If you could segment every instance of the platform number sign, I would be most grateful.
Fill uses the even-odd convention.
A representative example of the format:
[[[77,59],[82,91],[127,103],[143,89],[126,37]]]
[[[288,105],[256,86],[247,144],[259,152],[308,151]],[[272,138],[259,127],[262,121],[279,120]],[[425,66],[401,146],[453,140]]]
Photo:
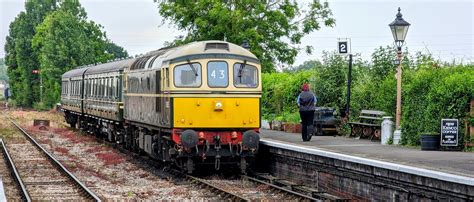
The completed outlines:
[[[458,120],[456,119],[442,119],[441,122],[441,146],[458,146],[458,125],[459,127]]]
[[[338,50],[340,54],[344,54],[348,53],[348,45],[347,41],[339,41],[338,44]]]

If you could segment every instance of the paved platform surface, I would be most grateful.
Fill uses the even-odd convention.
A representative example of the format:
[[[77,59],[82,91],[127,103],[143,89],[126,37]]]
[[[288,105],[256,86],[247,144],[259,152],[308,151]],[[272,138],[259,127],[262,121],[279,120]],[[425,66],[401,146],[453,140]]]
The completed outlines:
[[[474,178],[474,152],[433,151],[422,151],[419,149],[388,145],[382,145],[378,142],[362,139],[358,139],[336,136],[338,137],[328,136],[313,136],[310,142],[303,142],[301,138],[301,134],[287,133],[281,131],[277,131],[261,129],[261,138],[271,140],[278,141],[309,148],[314,148],[349,155],[377,160],[411,166],[436,171],[469,177]]]

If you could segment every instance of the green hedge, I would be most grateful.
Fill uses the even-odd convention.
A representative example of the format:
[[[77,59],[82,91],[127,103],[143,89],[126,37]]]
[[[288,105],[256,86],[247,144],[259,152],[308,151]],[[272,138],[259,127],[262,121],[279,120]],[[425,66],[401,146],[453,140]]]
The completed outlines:
[[[416,58],[407,58],[403,65],[402,98],[402,144],[419,145],[420,134],[426,132],[440,133],[440,119],[445,118],[456,118],[460,120],[460,144],[464,133],[464,118],[469,109],[469,102],[474,96],[474,65],[459,65],[443,64],[425,55],[417,55]],[[263,118],[269,120],[280,120],[294,122],[299,121],[296,99],[302,83],[310,81],[312,89],[318,97],[318,106],[334,107],[339,113],[345,109],[347,85],[347,60],[334,53],[324,53],[322,65],[316,65],[311,69],[297,72],[275,73],[263,74],[263,94],[262,98]],[[351,119],[356,120],[361,109],[372,109],[384,111],[391,116],[395,117],[396,101],[396,81],[394,68],[391,62],[382,62],[391,58],[389,53],[381,47],[380,54],[374,54],[372,63],[356,61],[353,68],[353,79],[351,95]],[[379,74],[384,71],[385,76]],[[384,56],[382,61],[380,55]]]
[[[297,107],[296,100],[299,93],[302,84],[310,81],[311,71],[303,71],[295,74],[285,73],[265,73],[262,75],[263,89],[262,110],[264,119],[271,120],[277,119],[287,121],[295,122],[299,122],[298,116],[294,115],[297,111]]]
[[[402,122],[401,124],[403,132],[402,139],[403,144],[417,145],[420,137],[420,134],[424,132],[434,132],[439,134],[440,130],[440,122],[442,118],[450,118],[459,119],[460,123],[460,127],[459,132],[462,138],[464,134],[464,123],[466,115],[469,110],[469,102],[474,96],[474,66],[462,66],[431,69],[420,69],[407,72],[403,75],[409,75],[403,84]]]

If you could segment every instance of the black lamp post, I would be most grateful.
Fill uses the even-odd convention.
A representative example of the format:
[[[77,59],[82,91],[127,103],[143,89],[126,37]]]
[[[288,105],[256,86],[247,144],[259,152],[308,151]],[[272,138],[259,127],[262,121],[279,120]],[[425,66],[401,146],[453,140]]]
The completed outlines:
[[[401,62],[402,46],[404,45],[405,39],[410,23],[409,23],[402,18],[401,10],[402,9],[398,8],[398,12],[396,16],[396,18],[393,22],[389,24],[389,26],[393,35],[395,44],[397,47],[398,66],[397,69],[397,85],[396,120],[396,129],[395,133],[397,134],[401,134],[400,128],[401,116],[401,89],[402,75]],[[395,136],[394,134],[394,138],[395,140]]]

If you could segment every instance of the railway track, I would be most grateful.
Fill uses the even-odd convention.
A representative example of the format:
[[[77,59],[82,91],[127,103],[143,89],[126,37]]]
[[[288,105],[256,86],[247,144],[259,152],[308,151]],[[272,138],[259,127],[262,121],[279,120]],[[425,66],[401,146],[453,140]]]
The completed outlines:
[[[101,201],[99,197],[97,196],[81,182],[70,172],[55,158],[46,150],[30,135],[21,127],[3,113],[4,121],[8,120],[24,136],[24,140],[19,140],[8,144],[9,155],[13,161],[17,171],[18,177],[20,177],[25,189],[29,199],[25,197],[25,201],[32,201],[58,200],[56,199],[67,200],[94,201]]]
[[[334,200],[334,198],[326,197],[320,197],[323,195],[314,195],[314,192],[300,192],[294,191],[295,189],[277,183],[273,183],[263,180],[263,177],[254,175],[250,176],[233,176],[234,179],[228,179],[226,178],[213,181],[208,179],[192,176],[184,173],[179,170],[164,165],[148,157],[139,155],[123,148],[121,146],[114,143],[107,142],[103,140],[96,139],[102,143],[105,143],[116,148],[127,155],[133,155],[156,168],[164,171],[170,175],[159,177],[166,178],[172,178],[182,183],[183,182],[187,184],[193,184],[198,187],[209,192],[214,196],[223,199],[235,201],[259,201],[276,200],[299,201],[309,201]],[[253,191],[242,191],[241,187],[249,188]],[[244,186],[240,186],[237,184],[247,184]],[[21,128],[17,124],[16,128]],[[257,189],[259,187],[263,187],[265,188]]]
[[[239,201],[276,201],[280,200],[291,201],[346,201],[335,196],[328,194],[321,190],[317,190],[294,184],[290,185],[279,180],[275,180],[269,179],[268,174],[262,173],[255,173],[251,172],[251,175],[240,175],[238,180],[228,180],[224,179],[219,183],[215,183],[210,180],[194,176],[187,174],[180,170],[173,168],[169,165],[164,165],[157,161],[146,156],[143,156],[128,150],[115,143],[113,143],[100,139],[97,140],[101,143],[106,144],[119,150],[119,151],[128,155],[132,155],[143,162],[148,164],[169,174],[169,176],[160,176],[163,178],[167,178],[172,177],[181,181],[186,181],[204,189],[205,189],[224,200]],[[269,188],[265,191],[259,191],[262,192],[266,192],[263,197],[256,197],[254,193],[243,193],[237,188],[228,188],[232,186],[222,186],[222,184],[241,184],[244,183],[252,183],[251,187],[255,188],[262,186]]]
[[[30,197],[26,189],[10,156],[5,144],[1,138],[0,140],[0,152],[3,158],[0,159],[0,172],[2,180],[4,187],[5,196],[7,200],[16,200],[31,201]]]
[[[297,192],[280,183],[267,182],[264,174],[253,173],[252,176],[244,175],[236,176],[240,179],[229,179],[217,180],[221,183],[216,183],[211,180],[190,175],[183,172],[170,166],[166,166],[156,161],[145,156],[142,156],[120,147],[114,143],[104,141],[103,143],[116,147],[120,151],[129,155],[134,155],[150,165],[162,170],[168,173],[175,178],[189,182],[207,190],[225,200],[238,201],[270,201],[274,200],[297,201],[334,201],[339,199],[320,191],[318,191],[316,195],[314,190],[309,190],[300,188]],[[247,185],[255,189],[260,186],[263,186],[269,188],[265,191],[257,191],[260,192],[266,192],[265,194],[259,193],[263,197],[254,196],[259,194],[242,192],[238,187],[229,188],[236,184],[244,184],[246,183],[250,183],[253,185]],[[226,184],[226,186],[222,186],[222,184]]]

